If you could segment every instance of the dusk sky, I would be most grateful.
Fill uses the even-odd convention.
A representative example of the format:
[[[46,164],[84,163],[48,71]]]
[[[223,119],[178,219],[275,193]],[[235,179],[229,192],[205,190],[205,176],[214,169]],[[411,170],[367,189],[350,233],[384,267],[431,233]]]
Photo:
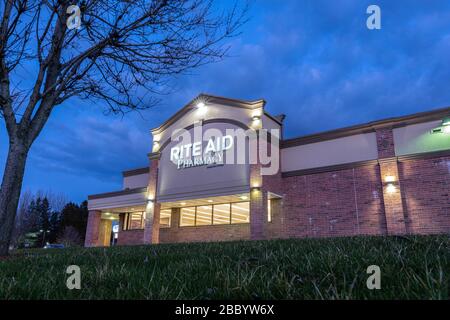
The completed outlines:
[[[293,137],[380,119],[450,106],[450,1],[371,1],[351,0],[345,1],[260,0],[251,2],[250,22],[243,27],[242,34],[230,41],[229,57],[220,62],[202,67],[173,80],[174,92],[163,97],[160,105],[139,113],[129,113],[124,116],[104,115],[105,106],[74,99],[56,108],[43,132],[31,149],[27,164],[23,190],[46,190],[67,195],[68,199],[79,202],[91,194],[120,190],[122,186],[121,171],[148,165],[147,155],[151,147],[150,129],[159,125],[201,92],[242,99],[266,99],[267,111],[275,115],[282,113],[287,115],[285,122],[285,137]],[[382,30],[368,30],[366,26],[366,9],[371,3],[381,6]],[[3,121],[0,130],[0,165],[2,173],[7,151],[7,138]]]

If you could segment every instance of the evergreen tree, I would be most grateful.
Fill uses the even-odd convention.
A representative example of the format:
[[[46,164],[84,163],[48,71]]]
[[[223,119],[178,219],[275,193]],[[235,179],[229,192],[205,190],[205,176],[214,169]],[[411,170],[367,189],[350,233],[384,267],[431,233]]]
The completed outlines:
[[[61,216],[60,212],[54,211],[52,211],[50,217],[49,221],[50,225],[49,242],[51,242],[51,243],[55,242],[58,236],[61,231],[61,221],[60,216]]]
[[[84,239],[85,234],[86,230],[88,215],[87,200],[78,205],[72,202],[68,203],[63,209],[61,213],[61,223],[60,227],[63,231],[65,228],[70,226],[76,229],[80,236]]]
[[[41,230],[48,231],[50,231],[50,206],[47,198],[45,196],[42,200],[38,197],[39,204],[37,210],[39,211],[40,221],[40,226]]]

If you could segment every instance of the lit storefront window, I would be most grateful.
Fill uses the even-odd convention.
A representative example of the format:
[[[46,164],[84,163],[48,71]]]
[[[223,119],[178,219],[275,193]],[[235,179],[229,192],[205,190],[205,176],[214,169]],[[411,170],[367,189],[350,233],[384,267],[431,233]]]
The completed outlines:
[[[196,224],[197,226],[206,225],[211,225],[212,219],[212,206],[208,205],[204,206],[200,206],[196,207]]]
[[[230,224],[230,204],[217,204],[219,205],[214,205],[213,212],[214,212],[213,219],[213,223],[214,225],[223,224]]]
[[[160,211],[160,227],[162,227],[166,228],[170,227],[171,223],[171,209],[165,209]]]
[[[180,209],[180,226],[195,226],[218,225],[232,224],[249,223],[249,203],[247,200],[246,202],[230,203],[210,205],[206,205],[194,207],[185,207]]]
[[[144,229],[144,223],[145,217],[144,212],[134,212],[130,213],[125,213],[125,217],[124,221],[123,230],[129,230]]]
[[[180,226],[195,226],[195,207],[188,207],[184,208],[181,208],[180,215]]]
[[[233,203],[231,208],[232,212],[231,219],[232,219],[231,223],[249,223],[249,214],[250,210],[249,206],[249,202],[242,202],[238,203]]]

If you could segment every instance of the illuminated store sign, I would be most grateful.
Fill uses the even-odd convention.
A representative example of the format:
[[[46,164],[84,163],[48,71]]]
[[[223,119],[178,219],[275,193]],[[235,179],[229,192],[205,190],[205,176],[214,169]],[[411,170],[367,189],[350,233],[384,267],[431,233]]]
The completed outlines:
[[[223,151],[225,151],[232,148],[234,141],[232,135],[227,135],[214,139],[210,138],[203,152],[203,146],[202,141],[195,142],[173,147],[171,149],[170,156],[170,160],[177,165],[177,169],[181,169],[206,165],[223,164]]]

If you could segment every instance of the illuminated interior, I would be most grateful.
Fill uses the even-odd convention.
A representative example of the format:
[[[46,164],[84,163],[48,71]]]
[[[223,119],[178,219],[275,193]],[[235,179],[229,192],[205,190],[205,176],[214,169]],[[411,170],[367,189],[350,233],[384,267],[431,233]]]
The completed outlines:
[[[242,201],[242,202],[214,204],[180,208],[180,227],[191,226],[220,225],[232,224],[249,223],[249,201]]]

